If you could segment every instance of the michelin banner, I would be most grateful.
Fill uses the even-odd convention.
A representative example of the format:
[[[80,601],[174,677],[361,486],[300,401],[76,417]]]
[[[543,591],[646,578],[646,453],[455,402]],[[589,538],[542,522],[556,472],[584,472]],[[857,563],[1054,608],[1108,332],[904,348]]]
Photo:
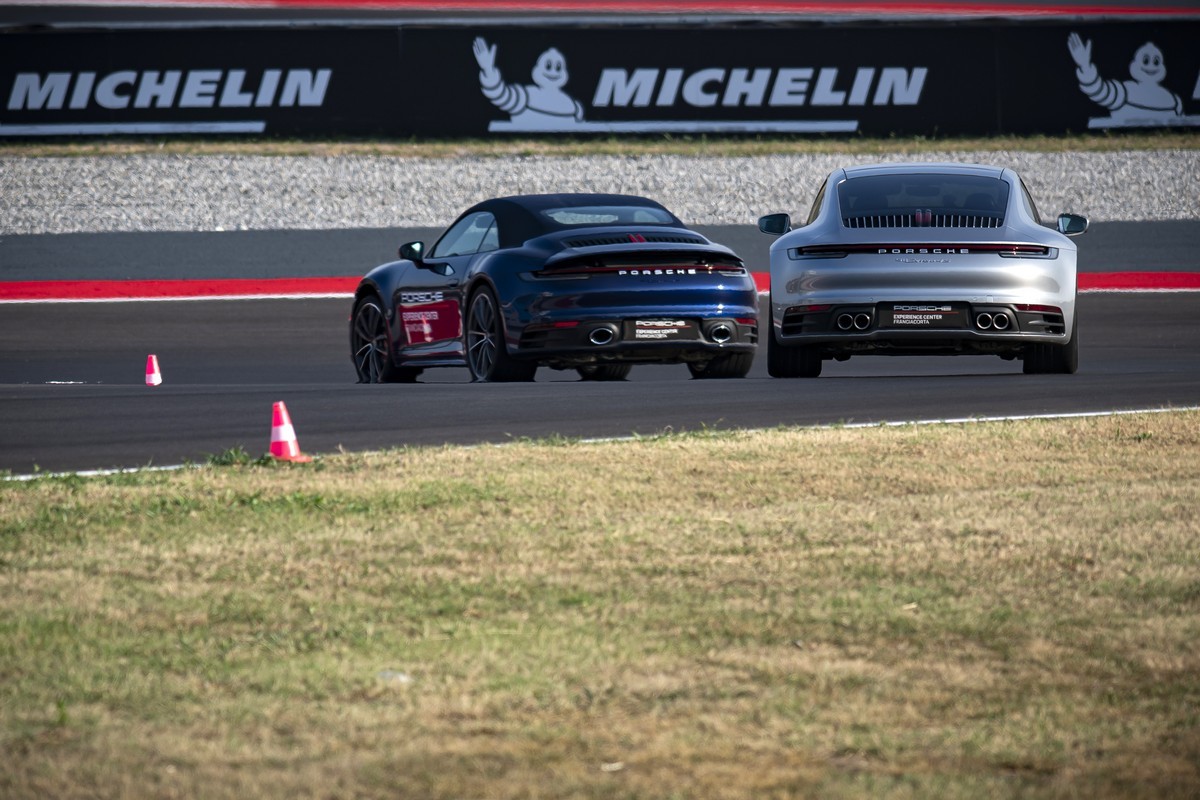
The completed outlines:
[[[404,82],[399,70],[399,30],[390,28],[132,28],[109,30],[72,30],[0,33],[0,137],[139,135],[268,135],[313,136],[393,133],[404,125],[399,107],[379,96],[380,87],[400,87]]]
[[[537,26],[518,25],[176,28],[0,33],[0,136],[143,134],[478,137],[517,135],[593,135],[693,134],[968,135],[1056,133],[1139,128],[1200,126],[1200,23],[1180,20],[1167,22],[1045,22],[957,24],[846,24]]]

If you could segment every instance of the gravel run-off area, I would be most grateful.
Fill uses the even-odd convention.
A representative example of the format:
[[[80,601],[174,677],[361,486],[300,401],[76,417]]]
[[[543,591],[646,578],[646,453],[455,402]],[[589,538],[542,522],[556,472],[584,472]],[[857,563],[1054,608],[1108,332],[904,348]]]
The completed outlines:
[[[0,235],[119,231],[187,231],[374,228],[445,225],[464,208],[482,199],[513,194],[585,191],[637,194],[656,198],[690,224],[752,224],[761,214],[777,211],[805,213],[820,182],[836,167],[885,161],[878,156],[796,154],[740,157],[648,156],[551,156],[414,158],[375,156],[298,157],[290,156],[204,156],[0,157]],[[1119,152],[966,152],[924,153],[909,160],[987,163],[1012,167],[1023,176],[1044,218],[1068,210],[1101,221],[1200,219],[1200,150],[1143,150]]]

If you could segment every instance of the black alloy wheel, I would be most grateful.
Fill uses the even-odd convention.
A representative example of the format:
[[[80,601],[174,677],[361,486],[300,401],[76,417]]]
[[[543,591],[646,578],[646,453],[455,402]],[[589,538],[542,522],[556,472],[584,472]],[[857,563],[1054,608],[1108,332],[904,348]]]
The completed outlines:
[[[422,370],[398,368],[392,363],[389,330],[381,302],[372,294],[359,299],[354,308],[350,335],[352,356],[359,383],[413,382]]]
[[[489,289],[483,287],[473,295],[469,305],[465,330],[465,345],[467,362],[474,382],[512,382],[533,380],[537,367],[536,362],[520,361],[509,356],[505,343],[503,322],[496,299]]]

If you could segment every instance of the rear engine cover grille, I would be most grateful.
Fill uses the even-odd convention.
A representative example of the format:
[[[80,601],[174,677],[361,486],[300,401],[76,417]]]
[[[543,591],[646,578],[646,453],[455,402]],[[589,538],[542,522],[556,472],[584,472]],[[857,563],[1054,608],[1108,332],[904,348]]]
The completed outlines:
[[[572,248],[591,247],[611,245],[624,245],[633,242],[692,244],[705,244],[705,240],[700,238],[669,234],[642,234],[620,234],[609,236],[583,237],[564,240],[565,244]]]
[[[843,217],[843,226],[849,228],[1001,228],[1004,223],[1003,217],[995,215],[963,214],[889,214],[885,215],[867,215]]]

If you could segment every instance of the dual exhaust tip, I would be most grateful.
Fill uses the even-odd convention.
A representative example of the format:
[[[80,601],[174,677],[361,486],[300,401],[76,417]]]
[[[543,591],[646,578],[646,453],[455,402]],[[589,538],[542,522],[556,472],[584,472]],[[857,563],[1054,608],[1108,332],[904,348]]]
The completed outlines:
[[[992,330],[1003,331],[1009,329],[1012,323],[1010,318],[1006,313],[1000,312],[994,314],[985,312],[975,315],[976,326],[981,330]]]
[[[871,315],[865,312],[860,312],[855,314],[847,313],[843,313],[838,316],[836,320],[837,327],[842,331],[857,330],[862,331],[870,327],[872,320]]]
[[[735,339],[735,332],[729,324],[722,322],[714,325],[707,329],[707,337],[716,344],[725,344]],[[591,330],[588,335],[589,342],[596,346],[603,346],[612,343],[617,335],[616,328],[609,326],[601,326]]]

